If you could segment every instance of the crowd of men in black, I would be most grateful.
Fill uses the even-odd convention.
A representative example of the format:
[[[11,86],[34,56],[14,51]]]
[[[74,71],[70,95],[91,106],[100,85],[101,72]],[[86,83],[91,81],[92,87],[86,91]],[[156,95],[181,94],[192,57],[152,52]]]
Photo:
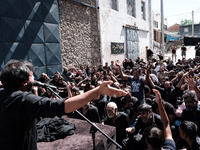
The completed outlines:
[[[162,99],[162,103],[169,119],[171,129],[173,138],[176,145],[176,149],[183,149],[185,148],[194,150],[200,148],[200,141],[199,136],[200,130],[200,105],[199,101],[200,95],[199,87],[200,83],[200,57],[186,60],[186,59],[179,60],[175,63],[170,58],[166,60],[155,60],[150,59],[147,63],[138,57],[139,58],[135,61],[126,58],[121,64],[119,61],[111,61],[111,63],[106,62],[104,66],[102,65],[89,67],[81,65],[77,68],[73,67],[68,68],[64,67],[62,73],[56,71],[53,77],[49,77],[43,72],[38,80],[38,81],[56,86],[57,88],[56,92],[63,98],[75,96],[88,91],[98,86],[104,81],[112,80],[113,82],[112,86],[128,92],[127,96],[119,97],[102,95],[92,101],[78,110],[93,122],[102,123],[116,127],[116,139],[118,143],[122,145],[123,149],[145,149],[149,146],[146,143],[144,136],[147,134],[149,127],[156,127],[162,131],[163,131],[163,123],[159,114],[160,109],[156,100],[156,95],[153,89],[156,89],[160,94]],[[35,94],[40,96],[55,97],[49,90],[39,87],[33,87],[33,91]],[[81,119],[83,118],[74,112],[62,117],[69,117]],[[154,145],[158,145],[157,141],[154,139]]]

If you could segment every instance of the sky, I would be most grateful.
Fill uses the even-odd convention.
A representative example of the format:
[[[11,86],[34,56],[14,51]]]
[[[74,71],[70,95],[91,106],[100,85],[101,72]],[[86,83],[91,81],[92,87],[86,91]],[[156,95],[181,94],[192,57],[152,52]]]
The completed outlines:
[[[200,0],[163,0],[164,18],[167,18],[167,26],[169,27],[177,23],[180,24],[181,20],[187,19],[191,19],[192,21],[192,9],[194,12],[194,23],[200,23]],[[160,1],[162,0],[152,0],[152,10],[157,13],[160,13]]]

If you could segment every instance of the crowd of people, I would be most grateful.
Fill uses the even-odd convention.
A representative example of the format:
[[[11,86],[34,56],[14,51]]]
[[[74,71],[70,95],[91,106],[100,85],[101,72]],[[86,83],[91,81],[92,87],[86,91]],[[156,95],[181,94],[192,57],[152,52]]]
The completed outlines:
[[[90,98],[81,108],[77,109],[92,122],[100,123],[117,127],[116,128],[116,141],[126,150],[132,149],[136,150],[155,149],[178,149],[189,149],[193,150],[200,149],[200,141],[199,137],[200,131],[200,105],[199,100],[200,96],[200,92],[199,88],[200,84],[200,57],[196,57],[193,59],[180,59],[175,63],[170,58],[166,60],[156,60],[149,57],[147,63],[138,57],[139,58],[135,61],[126,58],[123,62],[116,61],[106,62],[105,65],[93,66],[90,67],[81,65],[77,68],[73,67],[63,67],[63,72],[55,72],[54,77],[48,77],[46,73],[42,73],[38,81],[58,87],[55,91],[63,98],[72,98],[97,88],[106,81],[112,81],[110,86],[124,92],[121,96],[113,94],[107,94],[103,92],[97,96]],[[47,97],[57,99],[56,95],[46,88],[33,86],[31,91],[35,94],[42,97]],[[71,111],[68,111],[61,117],[66,118],[68,117],[82,119],[72,108]]]
[[[57,91],[61,97],[72,97],[88,91],[100,85],[105,81],[112,81],[112,86],[119,89],[125,90],[128,94],[124,96],[120,97],[101,95],[84,106],[79,109],[80,112],[93,122],[101,123],[117,127],[116,128],[116,141],[126,149],[146,149],[147,145],[145,142],[145,132],[147,127],[153,126],[158,128],[163,132],[163,123],[160,117],[158,106],[153,89],[157,89],[161,95],[163,105],[168,116],[172,133],[177,149],[190,148],[190,149],[196,144],[195,146],[200,146],[200,142],[198,140],[200,121],[200,105],[199,101],[200,94],[199,90],[200,80],[200,57],[186,60],[185,58],[174,63],[170,58],[166,60],[155,60],[149,59],[148,64],[139,58],[135,61],[126,58],[123,62],[115,61],[107,62],[103,65],[89,67],[85,67],[81,65],[77,68],[73,67],[70,68],[64,67],[62,73],[55,72],[54,76],[50,78],[46,74],[42,73],[39,81],[51,84],[57,87]],[[193,124],[196,126],[194,134],[195,138],[188,134],[187,136],[186,129],[182,130],[185,137],[182,137],[182,133],[180,130],[184,123]],[[42,88],[38,92],[40,96],[46,95],[52,96],[51,93]],[[69,117],[83,119],[75,112],[66,115],[65,117]],[[194,129],[192,127],[187,127],[188,132],[192,132]],[[193,144],[190,143],[184,138],[188,138],[192,140]]]

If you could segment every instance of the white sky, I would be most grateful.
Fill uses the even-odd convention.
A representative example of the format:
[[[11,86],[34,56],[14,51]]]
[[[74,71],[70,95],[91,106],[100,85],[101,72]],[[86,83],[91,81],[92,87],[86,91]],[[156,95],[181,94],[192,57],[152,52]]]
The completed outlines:
[[[176,23],[180,24],[181,20],[184,19],[191,19],[192,21],[192,10],[194,10],[194,23],[200,23],[200,0],[163,0],[164,16],[164,18],[167,18],[167,26],[169,27],[175,24]],[[160,13],[160,1],[162,0],[152,0],[152,10],[155,12]]]

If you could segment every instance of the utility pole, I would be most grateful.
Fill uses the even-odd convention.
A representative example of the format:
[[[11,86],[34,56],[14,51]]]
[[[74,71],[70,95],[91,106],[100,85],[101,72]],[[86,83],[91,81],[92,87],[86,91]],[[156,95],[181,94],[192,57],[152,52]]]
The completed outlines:
[[[163,0],[161,0],[161,53],[164,57],[164,17],[163,4]]]
[[[194,11],[192,11],[192,37],[194,37]]]
[[[149,15],[149,32],[150,30],[149,34],[149,38],[150,42],[149,47],[151,49],[153,49],[153,35],[152,30],[153,32],[152,27],[152,7],[151,0],[148,1],[149,5],[149,13],[148,11]]]

